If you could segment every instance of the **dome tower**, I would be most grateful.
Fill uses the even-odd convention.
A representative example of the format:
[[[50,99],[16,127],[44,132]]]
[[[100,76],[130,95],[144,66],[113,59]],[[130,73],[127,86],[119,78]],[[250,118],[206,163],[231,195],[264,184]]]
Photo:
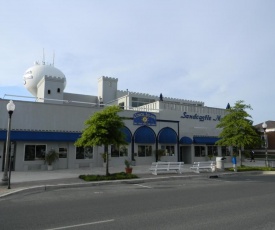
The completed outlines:
[[[37,62],[35,62],[34,66],[31,67],[27,69],[23,77],[24,81],[24,85],[31,94],[36,97],[38,96],[38,86],[41,81],[42,80],[48,77],[54,78],[57,79],[62,80],[62,84],[58,86],[61,92],[63,92],[66,86],[66,78],[64,74],[58,69],[56,68],[52,65],[46,65],[43,61],[42,65]]]

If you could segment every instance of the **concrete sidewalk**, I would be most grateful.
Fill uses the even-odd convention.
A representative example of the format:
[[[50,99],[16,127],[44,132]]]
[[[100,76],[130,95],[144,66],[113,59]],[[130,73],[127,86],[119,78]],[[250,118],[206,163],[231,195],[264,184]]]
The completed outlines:
[[[79,176],[84,174],[105,175],[106,169],[102,167],[97,167],[93,168],[69,169],[60,170],[46,171],[19,171],[11,172],[11,189],[7,189],[8,185],[2,185],[0,180],[0,198],[6,196],[16,193],[23,192],[27,192],[31,190],[35,190],[44,191],[44,190],[61,188],[70,187],[76,187],[91,186],[100,184],[113,183],[118,183],[118,181],[88,182],[86,182],[78,178]],[[191,164],[185,164],[184,169],[182,174],[175,174],[174,172],[160,173],[156,176],[149,171],[150,165],[141,165],[133,166],[133,174],[135,174],[141,179],[137,179],[137,182],[141,182],[145,180],[156,180],[174,178],[206,176],[208,177],[213,174],[217,174],[217,172],[213,173],[203,173],[197,174],[190,170]],[[124,165],[116,167],[109,167],[109,173],[125,172]],[[245,165],[253,166],[264,166],[264,161],[260,161],[252,162],[247,161],[242,163]],[[225,167],[232,167],[232,163],[225,163]],[[3,172],[0,172],[1,181],[3,176]],[[124,183],[128,181],[119,181],[120,183]]]

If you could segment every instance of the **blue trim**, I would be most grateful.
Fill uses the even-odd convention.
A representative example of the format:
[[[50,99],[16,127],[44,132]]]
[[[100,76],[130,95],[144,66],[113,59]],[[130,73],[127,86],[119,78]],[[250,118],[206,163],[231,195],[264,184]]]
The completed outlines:
[[[190,137],[184,136],[180,139],[179,143],[182,144],[192,144],[193,142],[193,141]]]
[[[152,144],[156,142],[156,139],[154,131],[150,128],[146,126],[141,126],[143,127],[138,128],[136,131],[134,135],[135,137],[135,143],[141,143]]]
[[[216,142],[221,139],[217,137],[209,137],[205,136],[201,137],[195,136],[193,137],[194,143],[199,144],[210,144],[214,145],[215,143]]]
[[[11,133],[10,137],[11,141],[58,141],[75,142],[81,135],[81,133],[53,132],[49,132],[41,131],[43,132],[33,131],[11,131]],[[7,131],[0,131],[0,140],[6,140]]]
[[[127,143],[131,143],[132,137],[131,131],[126,127],[124,127],[122,128],[122,132],[123,132],[125,136],[125,140]]]
[[[176,132],[172,129],[168,127],[164,128],[160,131],[159,136],[159,143],[163,144],[165,143],[169,143],[176,144],[177,142],[177,136]]]

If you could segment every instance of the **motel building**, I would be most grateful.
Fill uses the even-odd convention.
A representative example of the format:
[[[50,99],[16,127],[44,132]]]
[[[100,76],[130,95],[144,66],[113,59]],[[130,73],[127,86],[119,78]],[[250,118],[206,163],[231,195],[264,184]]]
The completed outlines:
[[[12,170],[18,171],[39,170],[47,170],[44,160],[47,151],[54,149],[59,153],[59,160],[54,163],[54,169],[71,169],[87,167],[103,167],[103,161],[102,154],[104,150],[103,146],[84,148],[75,147],[74,143],[80,136],[84,126],[84,122],[92,115],[110,105],[119,105],[124,109],[120,114],[124,119],[125,126],[123,130],[128,144],[124,146],[107,146],[110,157],[109,166],[124,165],[124,160],[134,160],[137,165],[148,165],[157,160],[166,161],[182,161],[186,164],[190,164],[196,161],[209,161],[208,155],[213,155],[212,161],[217,156],[229,156],[229,151],[226,147],[214,145],[221,130],[215,127],[226,112],[226,109],[207,107],[203,102],[165,97],[161,94],[156,96],[145,93],[131,92],[127,90],[118,90],[118,79],[102,76],[97,79],[98,89],[98,95],[84,95],[65,92],[66,78],[62,71],[51,65],[35,62],[34,66],[26,70],[24,77],[24,86],[33,96],[29,98],[5,94],[0,101],[0,164],[3,171],[5,158],[7,131],[9,115],[6,106],[12,99],[16,107],[11,119],[10,148],[12,159]],[[164,150],[164,155],[157,159],[156,152],[160,149]],[[230,162],[230,157],[225,160]]]

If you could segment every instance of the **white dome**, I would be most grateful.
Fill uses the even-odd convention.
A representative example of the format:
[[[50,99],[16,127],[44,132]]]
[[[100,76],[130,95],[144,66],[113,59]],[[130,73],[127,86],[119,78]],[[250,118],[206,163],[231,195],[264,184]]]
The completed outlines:
[[[44,76],[61,78],[65,78],[64,87],[62,90],[62,91],[65,89],[66,85],[66,78],[64,74],[58,69],[53,66],[49,65],[41,65],[37,63],[34,63],[36,64],[32,67],[26,70],[26,71],[23,77],[24,81],[24,85],[32,95],[36,97],[37,95],[37,85]]]

